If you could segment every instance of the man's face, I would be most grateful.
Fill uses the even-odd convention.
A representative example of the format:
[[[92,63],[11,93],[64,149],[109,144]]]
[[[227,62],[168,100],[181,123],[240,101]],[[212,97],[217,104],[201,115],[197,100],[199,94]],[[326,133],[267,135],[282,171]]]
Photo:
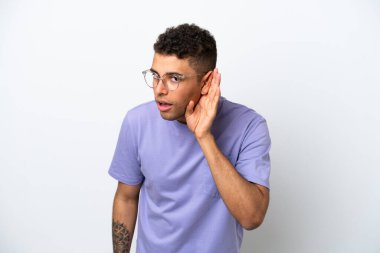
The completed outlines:
[[[186,122],[185,115],[186,107],[192,99],[196,105],[200,98],[202,85],[203,81],[198,81],[199,79],[194,69],[190,67],[188,59],[179,59],[174,55],[165,55],[156,53],[155,52],[151,69],[161,77],[168,73],[177,73],[186,76],[192,76],[181,81],[177,89],[173,91],[168,90],[160,80],[158,85],[154,87],[154,94],[158,109],[163,119],[168,120],[178,120],[183,123]]]

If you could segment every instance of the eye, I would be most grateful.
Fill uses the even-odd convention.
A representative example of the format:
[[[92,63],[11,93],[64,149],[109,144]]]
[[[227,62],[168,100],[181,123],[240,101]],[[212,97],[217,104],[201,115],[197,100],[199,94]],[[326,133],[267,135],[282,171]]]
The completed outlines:
[[[170,79],[172,82],[176,82],[177,83],[181,81],[182,79],[180,76],[176,75],[172,75],[171,74]]]
[[[158,74],[153,72],[151,72],[152,77],[155,79],[159,79],[160,78]]]

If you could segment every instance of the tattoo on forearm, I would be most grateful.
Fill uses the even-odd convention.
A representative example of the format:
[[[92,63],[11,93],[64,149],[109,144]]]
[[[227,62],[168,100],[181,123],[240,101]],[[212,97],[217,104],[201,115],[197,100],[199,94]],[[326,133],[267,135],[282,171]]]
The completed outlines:
[[[130,251],[131,241],[131,237],[130,232],[125,225],[114,220],[112,220],[112,230],[113,248],[113,252],[116,253],[129,253]]]

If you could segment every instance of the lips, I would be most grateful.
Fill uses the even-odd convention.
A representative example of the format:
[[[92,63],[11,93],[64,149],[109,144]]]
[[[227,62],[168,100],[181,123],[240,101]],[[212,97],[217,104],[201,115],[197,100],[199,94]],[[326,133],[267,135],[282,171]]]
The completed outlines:
[[[156,101],[157,105],[159,110],[163,112],[168,111],[173,107],[173,104],[168,103],[164,101]]]

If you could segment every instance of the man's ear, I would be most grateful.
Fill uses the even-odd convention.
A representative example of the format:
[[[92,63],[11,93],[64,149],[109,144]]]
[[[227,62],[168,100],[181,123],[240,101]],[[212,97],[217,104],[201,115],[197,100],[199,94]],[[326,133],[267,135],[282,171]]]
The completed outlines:
[[[202,88],[201,90],[201,94],[204,95],[208,94],[209,89],[211,85],[212,77],[213,70],[212,72],[211,70],[207,72],[204,76],[201,81]]]

